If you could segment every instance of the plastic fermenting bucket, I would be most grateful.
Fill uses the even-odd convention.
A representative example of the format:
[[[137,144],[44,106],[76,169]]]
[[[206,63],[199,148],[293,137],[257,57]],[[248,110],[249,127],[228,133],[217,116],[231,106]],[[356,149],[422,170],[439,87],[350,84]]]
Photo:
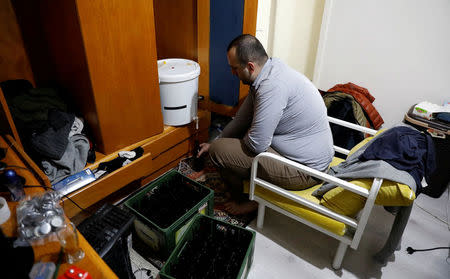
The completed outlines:
[[[194,61],[185,59],[165,59],[163,60],[158,60],[158,67],[160,94],[161,106],[164,124],[174,126],[184,125],[189,123],[195,119],[197,115],[198,89],[198,77],[200,74],[200,65]]]

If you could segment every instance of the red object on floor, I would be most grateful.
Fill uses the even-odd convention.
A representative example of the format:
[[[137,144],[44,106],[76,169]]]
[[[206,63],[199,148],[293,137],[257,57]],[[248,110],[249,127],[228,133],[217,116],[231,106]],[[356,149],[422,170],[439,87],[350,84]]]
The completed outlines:
[[[73,265],[72,264],[64,273],[64,274],[59,276],[58,279],[92,279],[92,278],[87,271],[85,271]]]

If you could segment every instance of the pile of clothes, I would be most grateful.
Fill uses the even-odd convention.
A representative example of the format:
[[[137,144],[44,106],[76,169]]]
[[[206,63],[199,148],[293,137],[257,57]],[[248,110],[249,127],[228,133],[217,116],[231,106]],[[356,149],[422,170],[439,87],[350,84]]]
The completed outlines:
[[[45,173],[53,184],[63,179],[68,176],[80,171],[85,167],[90,149],[90,144],[88,138],[82,132],[84,126],[83,121],[72,114],[50,109],[48,113],[48,129],[40,133],[34,133],[31,137],[31,145],[42,157],[41,165]]]
[[[319,90],[322,96],[326,106],[328,115],[329,116],[344,120],[348,122],[375,129],[379,129],[384,122],[381,116],[373,105],[375,99],[366,88],[357,85],[352,83],[347,83],[345,84],[338,84],[326,91]],[[334,144],[345,149],[350,149],[364,139],[364,133],[357,131],[338,125],[331,123],[330,125],[332,132]],[[338,153],[337,157],[341,157]]]
[[[415,192],[417,197],[422,191],[422,179],[425,178],[426,183],[430,183],[430,178],[436,168],[436,154],[432,139],[429,135],[421,132],[409,125],[405,124],[399,124],[387,130],[386,130],[352,154],[342,163],[329,169],[328,174],[345,180],[349,180],[363,178],[373,178],[377,177],[401,183],[407,185]],[[326,182],[311,195],[321,198],[326,192],[338,186]]]
[[[23,142],[25,148],[35,161],[40,163],[41,167],[53,185],[68,176],[80,171],[86,166],[91,145],[85,134],[84,124],[82,119],[69,112],[66,103],[60,96],[56,89],[48,88],[33,88],[30,82],[23,80],[11,80],[0,83],[2,89],[6,98],[17,129]]]

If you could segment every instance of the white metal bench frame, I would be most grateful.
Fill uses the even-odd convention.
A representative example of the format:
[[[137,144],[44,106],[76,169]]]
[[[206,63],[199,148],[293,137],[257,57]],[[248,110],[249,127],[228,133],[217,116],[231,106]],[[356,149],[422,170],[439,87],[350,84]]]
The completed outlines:
[[[361,187],[351,183],[316,170],[273,153],[264,152],[257,155],[254,159],[252,164],[250,182],[249,199],[259,202],[257,221],[257,228],[262,229],[264,220],[265,206],[269,207],[295,220],[303,223],[340,241],[338,248],[333,260],[332,265],[333,269],[339,269],[341,265],[348,246],[356,250],[358,246],[374,205],[375,200],[383,180],[380,178],[374,178],[370,190]],[[258,162],[262,158],[269,158],[295,168],[309,175],[331,183],[357,194],[367,198],[364,206],[357,218],[352,218],[335,212],[321,205],[316,204],[308,200],[293,194],[288,191],[269,182],[257,177]],[[279,207],[255,193],[255,185],[276,193],[297,203],[347,225],[354,229],[354,233],[347,233],[342,236],[328,230],[311,222],[289,212]],[[333,123],[372,135],[378,131],[364,127],[334,118],[328,117],[329,122]],[[340,147],[334,146],[335,151],[347,155],[350,151]]]

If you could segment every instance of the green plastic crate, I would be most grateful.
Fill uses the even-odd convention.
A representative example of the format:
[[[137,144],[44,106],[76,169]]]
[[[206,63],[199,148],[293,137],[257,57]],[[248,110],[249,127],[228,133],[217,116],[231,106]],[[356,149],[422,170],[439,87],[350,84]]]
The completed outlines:
[[[158,275],[163,279],[181,279],[176,277],[178,269],[184,278],[217,278],[217,275],[210,271],[215,268],[224,268],[233,256],[230,257],[226,252],[222,252],[222,258],[220,251],[216,250],[218,246],[204,244],[214,252],[212,257],[208,254],[198,258],[196,253],[201,254],[200,250],[204,251],[208,248],[195,246],[196,244],[207,242],[208,237],[219,241],[221,235],[228,234],[224,239],[228,239],[230,247],[237,252],[238,248],[240,252],[235,254],[236,257],[243,260],[233,264],[236,266],[230,274],[223,273],[223,270],[215,270],[216,273],[220,272],[220,277],[229,278],[247,278],[253,260],[255,236],[255,232],[203,215],[197,214],[165,264]],[[200,274],[196,272],[198,267],[201,269]],[[213,269],[209,267],[215,265]]]
[[[142,241],[148,245],[153,251],[157,255],[164,259],[168,257],[194,217],[197,213],[213,216],[214,191],[192,180],[175,170],[171,170],[154,181],[131,197],[124,203],[137,217],[134,222],[136,233]],[[183,183],[186,187],[190,187],[201,194],[204,197],[194,206],[170,225],[164,228],[145,217],[139,210],[141,201],[148,195],[152,194],[160,187],[171,187],[167,185],[174,179],[182,179]],[[166,205],[169,206],[176,206],[176,204]]]

